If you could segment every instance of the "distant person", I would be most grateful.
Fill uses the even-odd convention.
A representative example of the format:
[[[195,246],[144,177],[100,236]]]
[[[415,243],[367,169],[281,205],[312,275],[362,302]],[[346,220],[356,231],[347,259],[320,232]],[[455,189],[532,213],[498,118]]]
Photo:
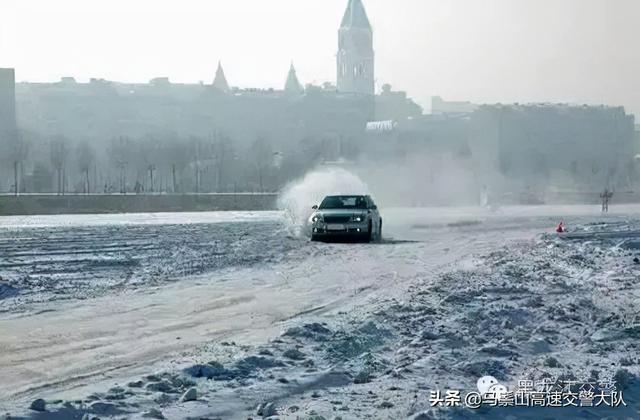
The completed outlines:
[[[604,191],[600,196],[602,200],[602,212],[604,213],[608,213],[609,207],[609,203],[613,195],[613,192],[609,192],[607,187]]]
[[[557,227],[556,230],[557,233],[562,233],[566,232],[566,227],[565,229],[564,223],[562,220]]]

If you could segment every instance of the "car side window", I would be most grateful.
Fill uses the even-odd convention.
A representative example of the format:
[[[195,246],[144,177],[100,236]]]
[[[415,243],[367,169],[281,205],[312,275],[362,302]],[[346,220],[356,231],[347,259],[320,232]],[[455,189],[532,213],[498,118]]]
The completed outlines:
[[[368,206],[369,209],[373,209],[375,205],[375,204],[371,197],[369,196],[366,197]]]

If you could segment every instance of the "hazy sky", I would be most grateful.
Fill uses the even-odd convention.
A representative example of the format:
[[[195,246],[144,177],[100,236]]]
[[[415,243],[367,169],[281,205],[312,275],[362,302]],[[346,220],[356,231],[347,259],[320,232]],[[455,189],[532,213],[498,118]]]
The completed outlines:
[[[211,82],[218,60],[222,60],[230,85],[244,87],[283,87],[289,63],[293,60],[303,83],[335,81],[336,31],[348,0],[0,0],[0,66],[16,68],[18,80],[41,81],[56,80],[63,76],[74,76],[79,80],[97,77],[122,81],[146,81],[157,76],[167,76],[177,82]],[[516,102],[547,101],[623,105],[640,116],[640,0],[363,0],[374,28],[378,87],[385,83],[406,91],[421,104],[427,105],[431,95],[441,95],[446,99],[482,102]]]

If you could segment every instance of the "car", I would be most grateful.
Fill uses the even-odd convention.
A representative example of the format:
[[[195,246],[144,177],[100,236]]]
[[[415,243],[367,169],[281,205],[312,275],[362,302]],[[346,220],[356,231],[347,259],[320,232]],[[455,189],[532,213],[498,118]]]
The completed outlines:
[[[377,206],[369,195],[331,195],[324,198],[320,204],[312,207],[314,211],[309,219],[312,241],[328,240],[334,238],[351,238],[364,240],[368,242],[382,239],[382,219]]]

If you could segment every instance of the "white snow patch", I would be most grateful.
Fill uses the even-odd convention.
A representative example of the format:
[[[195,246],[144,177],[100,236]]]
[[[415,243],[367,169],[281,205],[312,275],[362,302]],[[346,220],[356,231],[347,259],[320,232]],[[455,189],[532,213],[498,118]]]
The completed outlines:
[[[281,214],[276,211],[212,211],[210,212],[185,212],[163,213],[136,213],[71,215],[67,214],[57,215],[2,216],[0,216],[0,229],[43,228],[110,226],[171,225],[248,222],[279,221]]]

